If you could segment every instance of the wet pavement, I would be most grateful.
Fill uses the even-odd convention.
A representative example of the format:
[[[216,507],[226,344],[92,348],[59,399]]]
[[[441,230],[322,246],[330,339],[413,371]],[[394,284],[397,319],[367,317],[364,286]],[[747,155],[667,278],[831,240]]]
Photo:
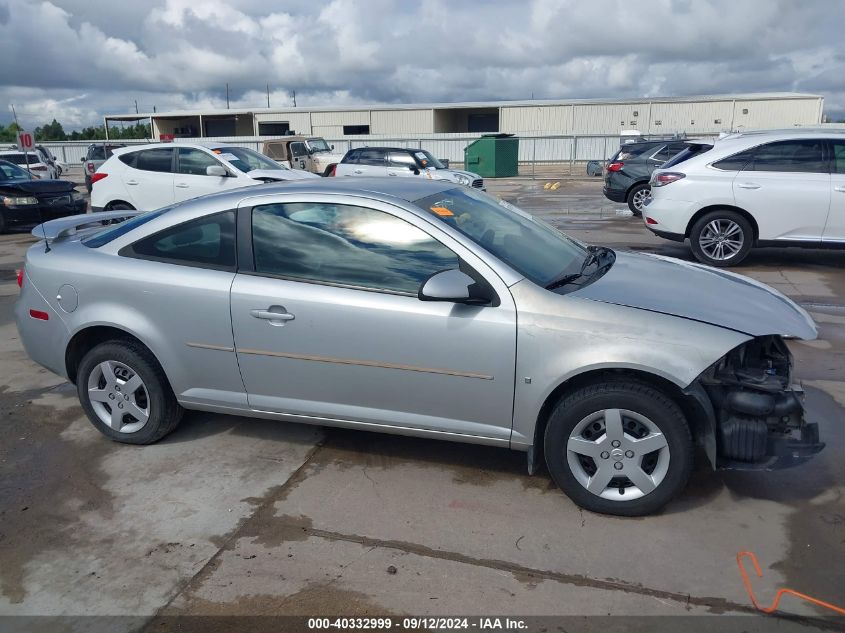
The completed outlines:
[[[580,511],[542,473],[529,478],[523,454],[500,449],[191,412],[173,436],[147,448],[121,445],[102,438],[83,416],[74,387],[33,364],[21,350],[11,313],[17,289],[13,276],[31,239],[21,232],[0,238],[0,614],[143,616],[138,619],[101,620],[107,630],[159,630],[176,615],[610,615],[700,615],[752,613],[734,559],[738,550],[754,550],[765,572],[754,584],[765,603],[781,585],[842,605],[845,598],[845,251],[761,249],[735,270],[772,285],[808,308],[820,326],[818,341],[791,343],[811,418],[819,421],[826,448],[814,461],[796,469],[771,473],[711,472],[700,464],[684,494],[657,516],[622,520]],[[690,259],[687,247],[651,236],[637,219],[616,214],[624,207],[601,198],[599,181],[514,179],[488,182],[489,189],[588,242]],[[809,619],[788,622],[800,629],[837,627],[836,623],[813,619],[824,611],[788,597],[784,609]],[[768,630],[769,620],[745,618],[747,630]],[[677,630],[677,620],[652,621],[651,629]],[[53,630],[35,621],[28,630]]]

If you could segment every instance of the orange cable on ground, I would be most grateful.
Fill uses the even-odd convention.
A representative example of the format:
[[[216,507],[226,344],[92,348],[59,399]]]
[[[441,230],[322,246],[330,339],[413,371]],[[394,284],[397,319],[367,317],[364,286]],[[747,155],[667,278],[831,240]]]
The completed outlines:
[[[758,578],[762,578],[762,572],[757,559],[754,553],[747,551],[741,551],[737,553],[736,560],[746,589],[755,608],[765,613],[772,613],[777,610],[781,597],[786,594],[793,595],[801,599],[830,610],[841,615],[845,615],[845,608],[828,603],[788,588],[782,588],[778,590],[772,603],[769,607],[762,606],[758,603],[751,585],[749,577],[743,563],[743,558],[749,557],[752,561]]]

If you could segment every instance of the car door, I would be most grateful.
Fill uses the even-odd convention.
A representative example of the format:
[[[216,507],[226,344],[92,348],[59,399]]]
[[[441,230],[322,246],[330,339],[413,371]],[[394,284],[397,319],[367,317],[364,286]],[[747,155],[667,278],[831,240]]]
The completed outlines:
[[[312,159],[304,142],[298,141],[294,141],[289,144],[288,148],[290,155],[290,160],[292,168],[309,171],[313,171],[312,166]]]
[[[843,244],[845,240],[845,140],[835,140],[830,142],[831,154],[831,191],[830,206],[823,238],[824,242]]]
[[[421,172],[420,168],[415,159],[410,153],[399,151],[390,151],[387,156],[387,167],[386,172],[388,176],[400,177],[419,176]]]
[[[752,214],[759,228],[759,240],[771,240],[820,241],[826,223],[831,197],[830,184],[831,180],[825,155],[825,142],[820,139],[800,139],[768,143],[754,149],[748,162],[733,180],[733,189],[736,205]]]
[[[386,152],[378,148],[362,148],[359,153],[357,162],[351,171],[351,175],[356,176],[379,177],[383,177],[387,176]]]
[[[225,189],[244,185],[239,178],[227,176],[209,176],[206,171],[208,167],[219,166],[229,171],[222,163],[210,154],[196,148],[180,147],[177,150],[175,175],[174,180],[174,193],[175,203]]]
[[[351,196],[290,194],[240,210],[239,239],[251,241],[241,252],[253,252],[252,262],[242,261],[231,291],[232,321],[238,360],[252,409],[344,421],[348,425],[384,425],[507,440],[511,430],[515,364],[516,322],[514,305],[507,287],[482,261],[438,229],[408,211],[382,202]],[[482,307],[443,302],[421,302],[417,296],[419,285],[432,273],[459,266],[461,259],[487,280],[500,296],[500,306]]]
[[[173,163],[175,159],[175,147],[163,147],[145,150],[134,153],[134,163],[122,172],[123,181],[135,207],[140,210],[152,210],[173,204],[175,199],[174,190],[174,182]]]

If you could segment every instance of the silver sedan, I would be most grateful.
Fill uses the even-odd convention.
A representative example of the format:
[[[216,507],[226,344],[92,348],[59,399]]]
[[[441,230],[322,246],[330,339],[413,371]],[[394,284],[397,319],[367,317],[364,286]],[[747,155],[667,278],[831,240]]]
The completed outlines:
[[[33,230],[43,240],[29,248],[15,313],[23,344],[33,360],[76,384],[82,405],[94,426],[112,440],[142,445],[159,440],[176,428],[184,408],[492,445],[525,451],[531,473],[544,464],[557,484],[579,505],[598,512],[635,516],[656,511],[686,486],[698,443],[713,467],[768,469],[800,463],[822,449],[816,424],[805,422],[801,389],[795,385],[785,337],[815,338],[815,325],[805,311],[776,291],[742,276],[683,262],[582,244],[503,201],[472,189],[434,180],[361,178],[264,185],[221,193],[147,213],[120,211],[51,221]]]

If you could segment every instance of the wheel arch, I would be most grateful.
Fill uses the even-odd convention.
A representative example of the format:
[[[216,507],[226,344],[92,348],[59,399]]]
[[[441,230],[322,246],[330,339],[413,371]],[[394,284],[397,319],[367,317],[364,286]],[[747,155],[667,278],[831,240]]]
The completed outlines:
[[[555,406],[569,394],[582,387],[603,382],[636,382],[648,385],[665,393],[680,407],[690,427],[691,432],[695,441],[706,445],[708,437],[712,432],[712,426],[709,419],[710,414],[700,400],[686,389],[664,377],[646,370],[629,368],[596,368],[574,375],[561,382],[552,390],[543,403],[537,416],[532,443],[528,455],[530,472],[535,472],[544,461],[543,452],[543,439],[548,421]],[[711,461],[716,458],[713,454]]]
[[[65,365],[68,377],[71,383],[76,384],[77,372],[79,365],[86,353],[101,343],[112,340],[130,341],[142,346],[158,361],[151,349],[140,339],[126,330],[110,325],[92,325],[77,331],[71,338],[65,350]]]
[[[117,199],[111,201],[104,206],[102,210],[107,211],[114,210],[114,205],[121,204],[128,205],[132,210],[136,210],[136,207],[131,203],[125,200]]]
[[[626,190],[625,195],[625,201],[627,202],[633,189],[641,185],[648,185],[651,179],[640,179],[631,184]]]
[[[725,204],[715,204],[706,206],[696,212],[688,222],[685,232],[685,237],[689,238],[692,228],[698,220],[706,214],[715,211],[722,211],[726,210],[735,212],[743,216],[751,225],[753,232],[753,239],[755,243],[759,237],[759,227],[754,217],[747,211],[737,206]]]

